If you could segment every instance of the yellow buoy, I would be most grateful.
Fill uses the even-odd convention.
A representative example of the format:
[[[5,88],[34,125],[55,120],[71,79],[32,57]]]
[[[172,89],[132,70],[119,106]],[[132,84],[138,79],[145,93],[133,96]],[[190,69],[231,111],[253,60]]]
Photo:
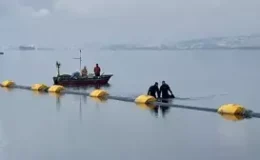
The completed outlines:
[[[62,86],[60,85],[55,85],[51,86],[48,90],[48,92],[60,93],[62,91],[66,89]]]
[[[16,83],[10,80],[5,80],[7,81],[3,81],[1,84],[2,87],[13,87],[15,84]]]
[[[239,115],[244,115],[244,114],[246,110],[242,105],[236,104],[224,104],[226,105],[222,105],[218,110],[218,113],[223,114]]]
[[[135,99],[136,104],[137,103],[143,103],[141,104],[151,103],[156,101],[156,98],[152,96],[148,95],[141,95],[139,96]]]
[[[46,85],[42,84],[35,84],[31,86],[31,89],[37,91],[42,91],[47,89],[48,87]]]
[[[90,97],[104,97],[108,95],[108,94],[105,90],[97,89],[95,90],[90,93]]]

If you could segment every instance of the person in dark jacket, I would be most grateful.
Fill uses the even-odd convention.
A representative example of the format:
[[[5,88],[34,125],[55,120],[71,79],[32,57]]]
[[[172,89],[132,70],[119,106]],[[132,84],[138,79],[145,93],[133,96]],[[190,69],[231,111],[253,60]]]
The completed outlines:
[[[171,89],[168,84],[165,83],[165,81],[162,81],[162,85],[160,87],[160,94],[162,99],[175,98],[174,94],[172,93]],[[169,94],[170,91],[170,96]]]
[[[156,98],[160,98],[160,93],[158,85],[158,82],[155,82],[155,84],[149,87],[148,93],[147,94]],[[157,97],[156,95],[157,92]]]
[[[101,69],[97,63],[94,69],[94,72],[95,76],[98,76],[96,77],[100,76]]]

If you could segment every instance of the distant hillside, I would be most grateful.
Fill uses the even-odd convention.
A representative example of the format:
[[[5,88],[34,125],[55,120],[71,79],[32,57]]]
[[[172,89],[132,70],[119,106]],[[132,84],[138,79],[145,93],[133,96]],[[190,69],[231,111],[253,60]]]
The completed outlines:
[[[202,39],[198,39],[183,41],[176,43],[177,44],[167,45],[163,44],[151,46],[142,45],[138,45],[120,44],[103,47],[103,49],[116,50],[184,50],[205,49],[260,49],[260,35],[252,35],[248,36],[244,36],[226,37],[217,37]]]

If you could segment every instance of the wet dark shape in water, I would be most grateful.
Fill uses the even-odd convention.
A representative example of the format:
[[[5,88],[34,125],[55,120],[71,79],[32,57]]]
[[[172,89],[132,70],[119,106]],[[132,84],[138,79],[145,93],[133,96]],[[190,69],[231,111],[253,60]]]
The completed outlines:
[[[159,111],[160,111],[163,118],[169,113],[171,107],[156,105],[158,106],[150,107],[150,110],[155,117],[158,117],[159,113]],[[173,101],[171,100],[161,100],[161,102],[166,103],[170,103]]]

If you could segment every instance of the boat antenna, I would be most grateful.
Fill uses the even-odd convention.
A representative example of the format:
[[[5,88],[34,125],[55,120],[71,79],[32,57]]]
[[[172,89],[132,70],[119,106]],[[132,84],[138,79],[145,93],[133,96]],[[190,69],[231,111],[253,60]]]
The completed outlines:
[[[77,58],[72,58],[75,59],[79,59],[80,63],[80,72],[81,70],[81,64],[82,60],[81,53],[81,48],[80,51],[80,56]]]
[[[58,76],[60,76],[60,69],[61,63],[57,61],[56,60],[56,65],[58,73]]]

